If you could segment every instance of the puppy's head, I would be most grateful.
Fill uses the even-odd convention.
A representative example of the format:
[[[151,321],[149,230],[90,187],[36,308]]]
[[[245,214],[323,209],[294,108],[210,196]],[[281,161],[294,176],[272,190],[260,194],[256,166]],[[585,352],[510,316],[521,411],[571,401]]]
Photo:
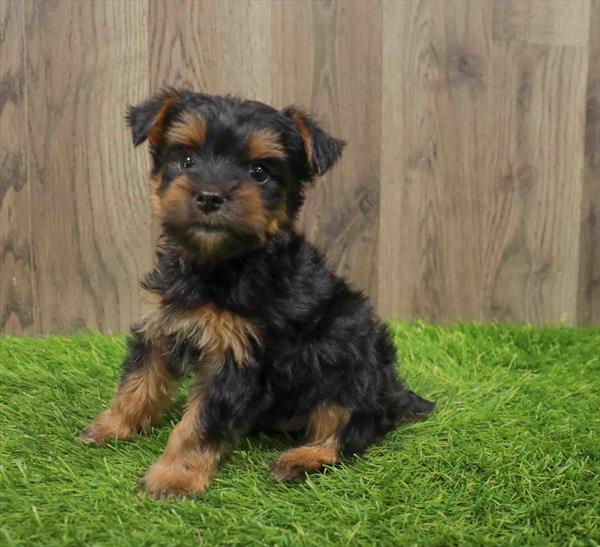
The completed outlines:
[[[279,111],[265,104],[229,97],[211,96],[184,90],[167,90],[129,110],[127,116],[135,146],[148,140],[153,163],[151,177],[154,208],[166,233],[175,239],[187,252],[204,259],[220,259],[232,257],[266,244],[268,239],[289,230],[303,199],[303,192],[307,183],[331,168],[341,154],[344,142],[327,135],[303,110],[292,107]]]

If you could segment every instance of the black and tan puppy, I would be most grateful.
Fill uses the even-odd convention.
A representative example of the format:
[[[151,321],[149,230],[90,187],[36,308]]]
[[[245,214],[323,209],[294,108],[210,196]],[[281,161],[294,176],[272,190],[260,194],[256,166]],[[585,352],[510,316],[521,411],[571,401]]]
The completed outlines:
[[[162,226],[155,266],[142,282],[153,301],[153,309],[132,331],[129,352],[124,362],[122,378],[110,410],[100,414],[80,435],[84,442],[102,444],[110,438],[129,439],[139,431],[148,430],[168,404],[178,378],[190,373],[196,377],[182,421],[172,430],[164,454],[145,473],[140,487],[154,497],[204,493],[216,471],[229,442],[252,429],[306,431],[305,445],[285,451],[270,467],[274,476],[282,480],[293,479],[362,451],[401,421],[430,413],[434,405],[405,388],[395,374],[395,350],[387,329],[374,315],[366,300],[327,269],[321,256],[292,226],[309,182],[333,167],[345,143],[329,136],[301,110],[292,107],[279,111],[261,103],[178,90],[168,90],[130,110],[127,117],[135,146],[148,139],[153,163],[151,178],[154,207]]]

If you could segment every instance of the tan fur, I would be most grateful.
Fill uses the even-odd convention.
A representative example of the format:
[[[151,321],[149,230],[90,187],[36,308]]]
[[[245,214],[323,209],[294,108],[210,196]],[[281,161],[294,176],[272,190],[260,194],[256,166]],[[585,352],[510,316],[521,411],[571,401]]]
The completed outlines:
[[[162,141],[165,129],[164,119],[167,111],[174,102],[176,97],[174,95],[166,98],[165,99],[159,111],[154,118],[148,136],[148,141],[151,147],[158,148]]]
[[[149,467],[140,484],[141,488],[153,497],[177,497],[187,494],[202,495],[216,473],[224,449],[222,445],[206,442],[200,419],[205,397],[211,384],[220,367],[215,363],[208,363],[203,367],[201,382],[193,388],[187,407],[181,420],[171,432],[165,451],[156,463]]]
[[[265,209],[259,189],[253,182],[248,181],[242,183],[232,191],[230,198],[236,201],[239,212],[238,224],[246,230],[255,233],[260,242],[264,244],[267,238],[291,227],[292,223],[287,213],[286,200],[282,202],[275,212],[269,214]],[[171,220],[180,218],[182,224],[186,223],[189,212],[189,203],[196,191],[192,182],[185,176],[178,177],[162,192],[157,192],[159,185],[159,176],[150,179],[150,186],[152,191],[151,202],[154,211],[161,220],[169,213]],[[219,249],[227,244],[232,236],[226,232],[199,231],[195,240],[194,259],[210,259]],[[182,248],[183,253],[190,252]]]
[[[269,222],[259,189],[253,183],[247,182],[242,182],[232,193],[232,199],[236,200],[242,209],[240,216],[243,223],[253,229],[259,236],[264,238],[264,235]]]
[[[250,160],[256,160],[270,158],[275,158],[286,159],[285,150],[281,142],[278,134],[267,129],[260,129],[252,134],[250,137],[246,153]]]
[[[227,352],[231,353],[238,366],[243,367],[251,361],[251,346],[253,341],[259,344],[260,340],[259,331],[251,322],[228,310],[217,308],[213,303],[208,303],[197,309],[167,316],[163,315],[160,304],[147,316],[144,322],[143,333],[150,342],[159,339],[163,336],[173,336],[177,339],[189,341],[200,350],[204,359],[220,363],[224,362]]]
[[[232,194],[232,198],[238,201],[243,209],[242,215],[244,224],[251,228],[258,236],[263,243],[266,241],[267,236],[274,235],[280,231],[291,227],[291,220],[287,213],[286,200],[282,201],[277,210],[272,213],[267,213],[264,207],[259,189],[253,183],[245,182],[235,189]]]
[[[324,444],[334,442],[338,433],[348,422],[350,418],[350,410],[347,408],[335,403],[323,403],[311,412],[309,416],[308,435],[308,439],[310,443],[317,443]]]
[[[157,310],[161,308],[163,304],[163,298],[161,293],[145,290],[142,294],[140,298],[140,302],[144,310],[143,316],[145,317],[154,314]]]
[[[348,423],[351,413],[349,409],[334,403],[324,403],[312,411],[308,418],[307,445],[285,451],[271,466],[271,473],[280,480],[292,480],[302,477],[305,473],[319,470],[324,465],[337,463],[339,459],[339,435],[343,427]]]
[[[270,217],[264,207],[260,193],[255,184],[248,182],[243,182],[231,193],[231,199],[236,201],[240,210],[239,217],[239,223],[255,233],[263,243],[268,235],[272,235],[284,227],[290,226],[291,222],[285,211],[285,203]],[[181,216],[181,221],[185,224],[188,213],[188,204],[195,192],[193,184],[187,177],[181,176],[174,180],[163,193],[154,194],[152,201],[154,211],[162,218],[168,213],[172,217]],[[222,246],[226,244],[231,236],[225,232],[213,232],[205,231],[196,237],[197,253],[197,258],[204,256],[209,257]],[[151,183],[157,186],[151,179]]]
[[[80,437],[84,442],[102,445],[110,438],[129,439],[140,429],[146,433],[158,418],[169,402],[172,391],[175,385],[175,380],[168,369],[162,349],[158,346],[154,346],[150,351],[150,355],[141,369],[126,376],[118,387],[117,392],[111,404],[111,409],[98,415],[89,426],[81,433]]]
[[[185,249],[181,250],[182,255],[188,257],[192,260],[196,259],[200,262],[210,262],[218,251],[229,242],[231,237],[229,234],[222,232],[205,232],[202,235],[198,234],[195,239],[196,246],[193,252],[189,252]]]
[[[157,193],[160,183],[160,174],[156,174],[149,179],[150,197],[151,204],[153,212],[158,215],[161,215],[162,209],[160,199]]]
[[[313,162],[312,140],[311,139],[310,133],[306,125],[302,116],[299,112],[293,112],[291,116],[293,121],[297,126],[303,139],[305,151],[307,158],[307,163],[312,166]]]
[[[314,446],[307,446],[291,449],[283,453],[271,467],[271,471],[276,478],[283,481],[300,478],[306,473],[317,471],[325,465],[333,465],[339,461],[338,448],[333,446],[324,446],[316,445]]]
[[[284,200],[272,216],[265,230],[267,235],[276,235],[277,233],[290,228],[293,223],[288,215],[287,210],[286,200]]]
[[[169,210],[177,210],[178,208],[185,207],[186,203],[195,192],[194,187],[190,180],[184,176],[180,176],[173,181],[162,194],[159,195],[160,204],[160,208],[162,212]]]
[[[251,340],[258,342],[259,338],[258,331],[252,323],[228,310],[220,309],[210,303],[197,310],[184,315],[180,324],[184,329],[191,327],[193,331],[197,333],[196,338],[198,346],[202,348],[203,354],[208,354],[214,359],[222,362],[227,352],[231,352],[238,366],[244,366],[250,362],[251,356]],[[202,332],[198,334],[198,327]]]
[[[166,135],[166,140],[172,144],[181,144],[194,147],[200,147],[205,143],[207,125],[206,121],[201,115],[184,112],[179,120],[170,127]]]

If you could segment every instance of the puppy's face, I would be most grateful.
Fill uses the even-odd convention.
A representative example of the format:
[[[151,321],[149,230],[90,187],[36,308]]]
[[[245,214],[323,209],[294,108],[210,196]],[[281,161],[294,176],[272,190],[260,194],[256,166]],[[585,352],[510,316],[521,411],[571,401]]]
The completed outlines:
[[[164,230],[189,253],[201,259],[225,259],[264,245],[269,238],[289,229],[302,202],[305,184],[329,169],[340,155],[344,143],[327,135],[303,112],[293,107],[278,111],[262,103],[183,91],[169,90],[129,110],[127,117],[135,146],[148,140],[153,161],[151,178],[154,208],[160,219]]]

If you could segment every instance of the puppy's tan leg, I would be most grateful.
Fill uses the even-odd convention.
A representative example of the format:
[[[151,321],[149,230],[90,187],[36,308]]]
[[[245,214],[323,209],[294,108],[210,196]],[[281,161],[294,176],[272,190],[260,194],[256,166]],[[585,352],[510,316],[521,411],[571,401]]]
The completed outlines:
[[[139,430],[148,431],[151,426],[159,417],[170,401],[170,397],[176,382],[168,368],[164,352],[159,346],[151,346],[142,351],[140,365],[134,370],[125,374],[118,388],[109,411],[103,412],[96,416],[92,423],[80,433],[80,439],[87,444],[104,445],[109,438],[129,439],[136,434]]]
[[[140,488],[152,497],[159,498],[179,497],[190,494],[198,496],[203,494],[217,471],[219,462],[224,452],[223,444],[208,442],[205,437],[201,420],[201,415],[206,387],[197,385],[192,391],[187,407],[181,420],[173,430],[170,435],[165,451],[155,464],[149,467],[140,482]]]
[[[350,409],[334,403],[325,403],[320,405],[309,414],[308,427],[307,445],[285,451],[270,467],[272,474],[280,480],[290,480],[303,477],[305,473],[313,472],[321,469],[324,465],[337,463],[340,458],[339,436],[342,429],[347,423],[350,417]]]

